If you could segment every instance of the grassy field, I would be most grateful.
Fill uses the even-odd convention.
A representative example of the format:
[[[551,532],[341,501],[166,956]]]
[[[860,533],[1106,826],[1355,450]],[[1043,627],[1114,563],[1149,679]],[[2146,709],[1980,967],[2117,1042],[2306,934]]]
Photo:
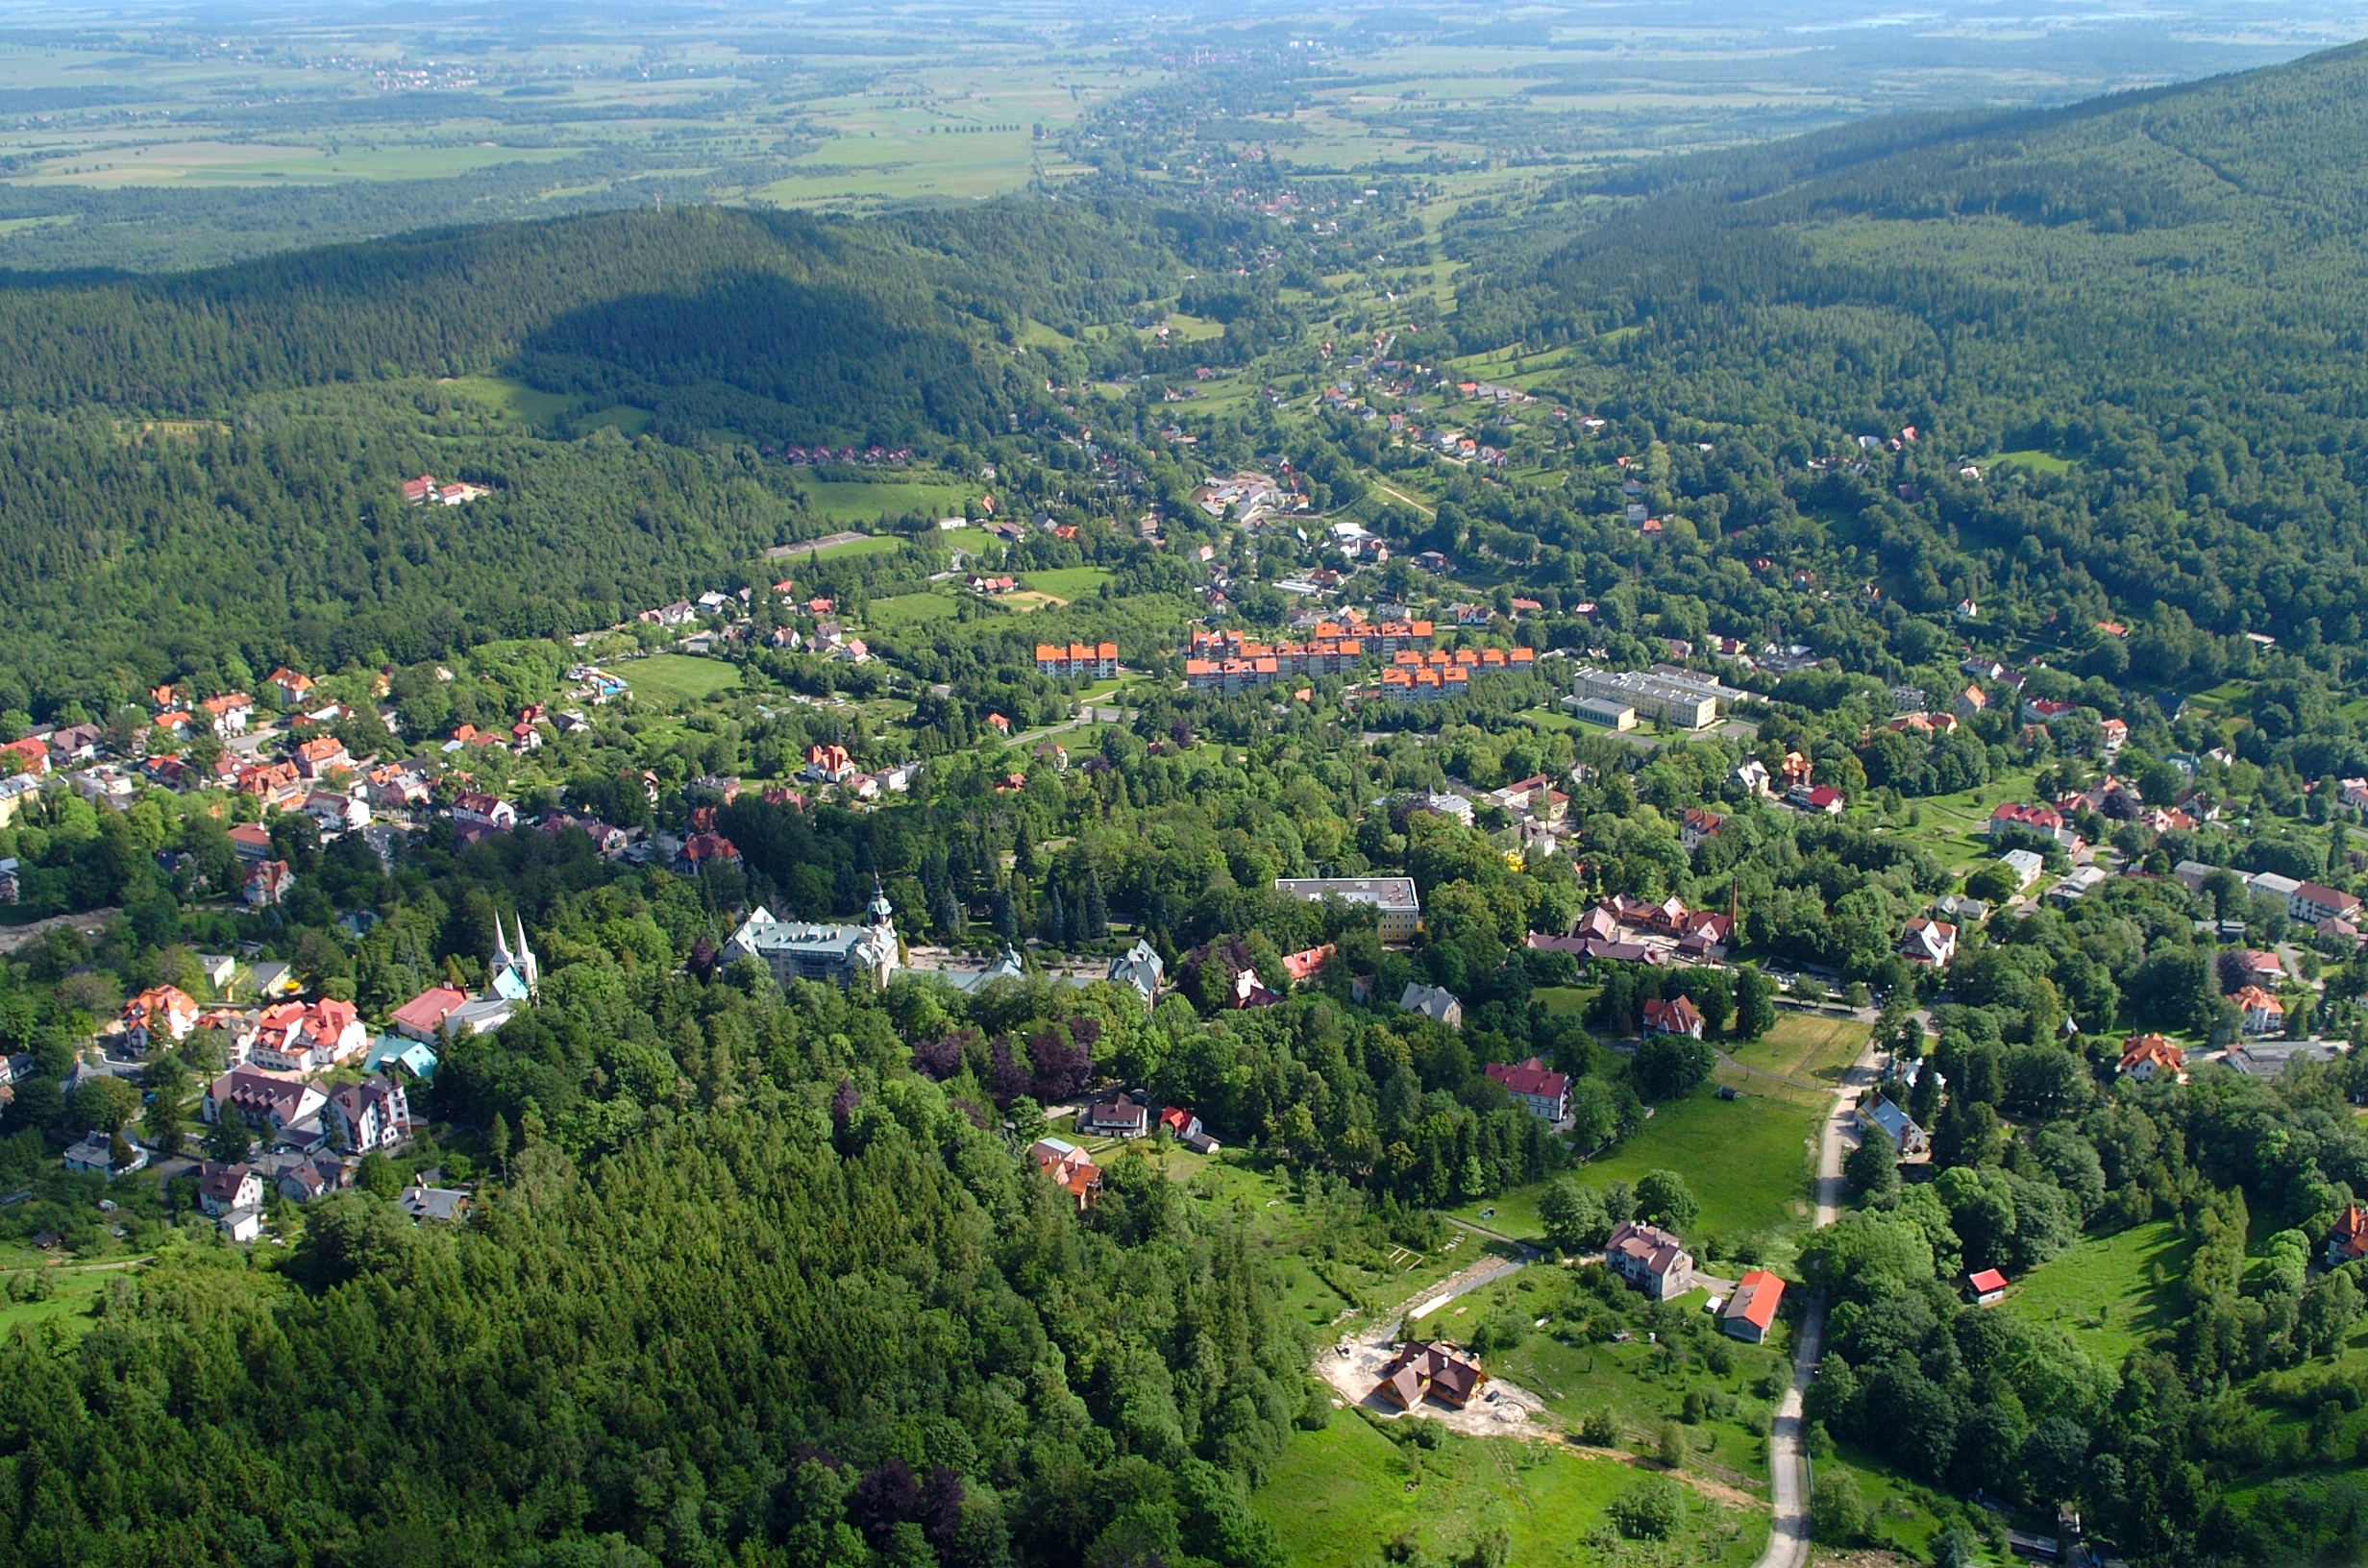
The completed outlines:
[[[86,1331],[91,1324],[90,1309],[110,1279],[120,1271],[100,1269],[71,1269],[55,1266],[39,1270],[39,1277],[50,1293],[43,1301],[13,1300],[5,1286],[24,1287],[34,1278],[30,1272],[12,1274],[0,1284],[0,1337],[5,1337],[18,1327],[57,1321],[72,1335]]]
[[[925,592],[873,600],[866,608],[867,621],[873,626],[883,631],[904,629],[937,621],[954,619],[958,609],[955,600],[950,595],[932,592]]]
[[[2063,475],[2069,473],[2073,465],[2072,460],[2034,449],[1999,453],[1992,461],[2004,464],[2012,464],[2049,475]]]
[[[1707,1085],[1684,1100],[1663,1104],[1643,1128],[1610,1154],[1578,1167],[1579,1180],[1597,1188],[1616,1178],[1633,1184],[1651,1168],[1680,1171],[1702,1207],[1694,1230],[1729,1239],[1793,1226],[1808,1219],[1808,1179],[1813,1143],[1820,1119],[1819,1107],[1748,1089],[1735,1101],[1720,1101]]]
[[[2049,1323],[2067,1331],[2083,1349],[2114,1366],[2146,1335],[2171,1325],[2178,1308],[2176,1286],[2184,1269],[2190,1244],[2166,1221],[2157,1220],[2112,1236],[2085,1240],[2036,1269],[2010,1289],[2002,1309],[2034,1323]]]
[[[1838,1085],[1843,1071],[1863,1048],[1871,1031],[1869,1025],[1855,1018],[1824,1015],[1788,1012],[1780,1015],[1774,1027],[1759,1041],[1729,1043],[1727,1053],[1742,1066],[1787,1078]]]
[[[1558,1269],[1534,1268],[1462,1299],[1463,1314],[1443,1319],[1437,1332],[1461,1340],[1477,1323],[1545,1317],[1547,1325],[1509,1350],[1499,1349],[1487,1361],[1492,1372],[1540,1396],[1555,1415],[1573,1422],[1590,1411],[1609,1411],[1627,1445],[1650,1445],[1665,1425],[1679,1421],[1688,1444],[1687,1467],[1755,1493],[1765,1485],[1766,1458],[1758,1424],[1783,1391],[1790,1356],[1789,1327],[1782,1327],[1764,1347],[1717,1339],[1727,1360],[1723,1373],[1708,1365],[1697,1348],[1679,1358],[1647,1339],[1648,1306],[1640,1295],[1628,1299],[1627,1342],[1613,1340],[1610,1321],[1583,1303],[1574,1319],[1566,1280]],[[1726,1413],[1688,1425],[1682,1421],[1686,1392],[1717,1388],[1734,1399]],[[1706,1321],[1707,1292],[1695,1289],[1668,1304],[1675,1321]]]
[[[1539,988],[1532,992],[1533,1002],[1543,1006],[1551,1014],[1558,1017],[1576,1014],[1583,1010],[1591,992],[1590,988],[1574,987]]]
[[[1925,797],[1908,803],[1920,820],[1915,825],[1891,830],[1899,836],[1931,848],[1946,866],[1960,872],[1992,858],[1983,836],[1991,811],[2001,802],[2031,799],[2036,770],[2021,770],[2000,776],[1983,788],[1956,795]]]
[[[636,700],[677,710],[692,706],[718,692],[736,686],[740,677],[736,668],[725,662],[694,655],[659,654],[620,664],[613,671],[629,684]]]
[[[1280,1535],[1288,1560],[1300,1568],[1340,1568],[1374,1561],[1384,1545],[1411,1531],[1433,1560],[1453,1560],[1484,1531],[1502,1526],[1512,1538],[1512,1561],[1524,1566],[1604,1561],[1586,1538],[1601,1525],[1610,1503],[1638,1478],[1626,1466],[1556,1444],[1450,1436],[1431,1452],[1394,1442],[1355,1414],[1338,1413],[1321,1433],[1297,1432],[1254,1505]],[[1748,1513],[1695,1501],[1675,1560],[1697,1564],[1748,1563],[1764,1541],[1764,1527]]]
[[[1068,601],[1095,593],[1112,576],[1107,568],[1090,566],[1029,572],[1021,578],[1028,589]]]
[[[797,485],[814,515],[838,523],[876,522],[887,517],[921,512],[933,518],[959,514],[971,493],[969,487],[950,481],[902,480],[876,482],[818,479],[801,477]]]

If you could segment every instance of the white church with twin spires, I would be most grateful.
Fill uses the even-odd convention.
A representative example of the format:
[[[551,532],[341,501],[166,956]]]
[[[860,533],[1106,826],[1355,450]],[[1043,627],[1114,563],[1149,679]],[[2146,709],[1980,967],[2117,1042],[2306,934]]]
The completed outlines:
[[[527,940],[522,917],[516,917],[516,942],[514,949],[497,915],[497,944],[490,968],[489,994],[517,1005],[539,999],[539,964]]]

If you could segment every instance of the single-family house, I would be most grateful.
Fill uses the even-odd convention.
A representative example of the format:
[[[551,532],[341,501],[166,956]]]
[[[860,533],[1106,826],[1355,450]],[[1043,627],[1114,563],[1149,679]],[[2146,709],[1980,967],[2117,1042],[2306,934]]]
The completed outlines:
[[[1077,1117],[1080,1131],[1090,1135],[1130,1139],[1146,1137],[1149,1133],[1150,1121],[1147,1106],[1129,1095],[1122,1093],[1110,1100],[1091,1105]]]
[[[66,1170],[79,1173],[95,1173],[112,1179],[143,1169],[149,1162],[148,1151],[136,1144],[124,1140],[128,1157],[118,1164],[114,1150],[114,1139],[107,1135],[93,1132],[72,1144],[64,1152],[61,1160]]]
[[[1687,996],[1682,995],[1672,999],[1650,999],[1645,1002],[1642,1011],[1644,1033],[1676,1034],[1698,1040],[1702,1037],[1704,1026],[1703,1017]]]
[[[416,1221],[429,1219],[456,1224],[465,1219],[472,1202],[470,1193],[464,1189],[437,1188],[429,1185],[424,1175],[419,1175],[399,1195],[399,1205]]]
[[[1442,987],[1424,985],[1409,981],[1403,990],[1398,1005],[1401,1011],[1416,1012],[1451,1029],[1460,1031],[1463,1018],[1460,999]]]
[[[283,667],[274,672],[267,682],[284,708],[296,709],[314,689],[316,683],[308,676]]]
[[[1753,1268],[1740,1277],[1720,1311],[1720,1330],[1730,1336],[1753,1344],[1764,1343],[1772,1328],[1785,1288],[1783,1280],[1765,1269]]]
[[[250,907],[262,908],[280,904],[294,887],[296,874],[284,860],[267,859],[249,867],[240,891],[240,899]]]
[[[260,1207],[252,1206],[226,1212],[216,1218],[216,1226],[225,1238],[235,1243],[246,1243],[260,1239],[262,1225]]]
[[[2347,1206],[2331,1230],[2326,1244],[2326,1264],[2331,1269],[2368,1257],[2368,1210],[2357,1204]]]
[[[1029,1153],[1041,1172],[1049,1176],[1071,1195],[1078,1212],[1089,1208],[1100,1185],[1101,1173],[1083,1149],[1061,1139],[1047,1137],[1032,1144]]]
[[[1930,1142],[1926,1130],[1885,1095],[1876,1093],[1861,1101],[1857,1108],[1856,1116],[1862,1138],[1883,1137],[1904,1159],[1928,1153]]]
[[[134,1051],[141,1051],[160,1037],[174,1043],[185,1041],[198,1025],[202,1011],[197,1002],[176,987],[167,985],[146,989],[125,1002],[121,1017],[127,1037],[137,1036],[131,1043]]]
[[[451,814],[456,824],[481,827],[496,831],[508,831],[517,825],[516,808],[509,802],[484,792],[470,792],[457,796]]]
[[[1288,982],[1295,985],[1305,983],[1319,977],[1325,964],[1338,951],[1335,943],[1325,943],[1284,956],[1281,960]]]
[[[1214,1155],[1221,1146],[1218,1140],[1208,1134],[1197,1115],[1185,1108],[1168,1107],[1162,1110],[1157,1126],[1175,1141],[1199,1154]]]
[[[1130,985],[1147,1003],[1155,1001],[1164,974],[1164,962],[1145,938],[1139,938],[1126,952],[1113,960],[1105,975],[1107,982]]]
[[[1613,1230],[1606,1246],[1606,1267],[1635,1287],[1657,1300],[1668,1300],[1685,1293],[1691,1286],[1694,1262],[1675,1234],[1653,1225],[1627,1220]]]

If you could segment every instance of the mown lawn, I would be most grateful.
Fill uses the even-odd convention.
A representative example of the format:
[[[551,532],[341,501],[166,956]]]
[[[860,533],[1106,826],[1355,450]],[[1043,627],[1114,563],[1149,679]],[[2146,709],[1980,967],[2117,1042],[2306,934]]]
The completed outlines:
[[[2033,1323],[2049,1323],[2069,1332],[2082,1348],[2109,1365],[2118,1365],[2127,1352],[2151,1333],[2172,1326],[2178,1310],[2178,1282],[2183,1277],[2191,1244],[2166,1220],[2156,1220],[2111,1236],[2084,1240],[2014,1284],[2000,1308]]]
[[[1589,1457],[1557,1443],[1445,1436],[1441,1447],[1430,1451],[1394,1442],[1353,1412],[1339,1412],[1321,1433],[1296,1432],[1254,1507],[1278,1531],[1288,1560],[1300,1568],[1346,1568],[1374,1561],[1384,1545],[1412,1531],[1430,1560],[1453,1561],[1489,1528],[1502,1527],[1512,1539],[1511,1562],[1522,1565],[1594,1563],[1604,1558],[1586,1539],[1602,1524],[1612,1500],[1642,1478],[1637,1471],[1607,1458]],[[1665,1560],[1700,1564],[1746,1564],[1755,1558],[1765,1539],[1764,1520],[1744,1510],[1718,1507],[1690,1493],[1687,1531]]]
[[[615,664],[613,672],[628,682],[636,700],[675,710],[688,708],[717,692],[735,686],[740,678],[738,669],[728,662],[693,655],[665,653]]]
[[[1821,1108],[1747,1087],[1736,1101],[1719,1101],[1709,1085],[1682,1100],[1664,1103],[1639,1132],[1611,1153],[1576,1167],[1580,1181],[1598,1188],[1616,1178],[1632,1185],[1650,1169],[1666,1168],[1682,1173],[1702,1208],[1693,1231],[1730,1240],[1805,1223],[1809,1213],[1809,1176]]]

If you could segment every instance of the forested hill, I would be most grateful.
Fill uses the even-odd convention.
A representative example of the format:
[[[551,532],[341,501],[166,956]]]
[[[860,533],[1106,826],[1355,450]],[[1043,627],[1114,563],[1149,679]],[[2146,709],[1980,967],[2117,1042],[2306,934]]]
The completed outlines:
[[[175,278],[30,287],[0,293],[0,405],[54,411],[82,404],[165,414],[213,413],[257,391],[395,375],[460,375],[506,368],[552,391],[605,391],[699,423],[702,397],[732,399],[754,433],[792,439],[901,439],[981,420],[999,389],[972,353],[978,328],[1014,331],[1027,316],[1062,320],[1111,314],[1166,286],[1173,264],[1149,227],[1106,212],[1009,204],[860,221],[706,208],[629,212],[420,235],[298,253]]]
[[[1771,148],[1690,159],[1578,192],[1566,239],[1472,251],[1484,277],[1465,291],[1457,331],[1469,347],[1517,339],[1572,344],[1568,391],[1612,410],[1751,427],[1759,450],[1801,461],[1847,431],[1924,431],[1918,502],[1838,493],[1825,500],[1858,515],[1898,582],[1965,591],[2059,551],[2070,570],[2056,579],[2078,597],[2084,574],[2123,602],[2163,601],[2222,635],[2247,629],[2356,642],[2368,606],[2359,555],[2368,528],[2368,366],[2363,366],[2363,220],[2368,220],[2368,50],[2354,45],[2284,66],[2044,113],[1880,123]],[[2024,450],[2068,471],[2016,487],[1961,482],[1940,459]],[[1611,221],[1579,226],[1608,199],[1633,204]]]
[[[105,710],[154,680],[155,652],[198,669],[239,648],[258,664],[416,661],[485,639],[576,630],[710,587],[803,526],[783,473],[736,441],[929,448],[1003,429],[1033,392],[1003,344],[1034,321],[1069,326],[1111,318],[1172,289],[1179,265],[1147,214],[1010,202],[855,221],[704,208],[629,212],[419,235],[300,253],[185,276],[0,288],[0,600],[9,605],[0,662],[0,708]],[[429,380],[498,372],[582,411],[622,408],[661,441],[631,448],[604,431],[571,440],[543,421],[498,420]],[[425,470],[490,492],[462,510],[403,506],[401,481]]]

